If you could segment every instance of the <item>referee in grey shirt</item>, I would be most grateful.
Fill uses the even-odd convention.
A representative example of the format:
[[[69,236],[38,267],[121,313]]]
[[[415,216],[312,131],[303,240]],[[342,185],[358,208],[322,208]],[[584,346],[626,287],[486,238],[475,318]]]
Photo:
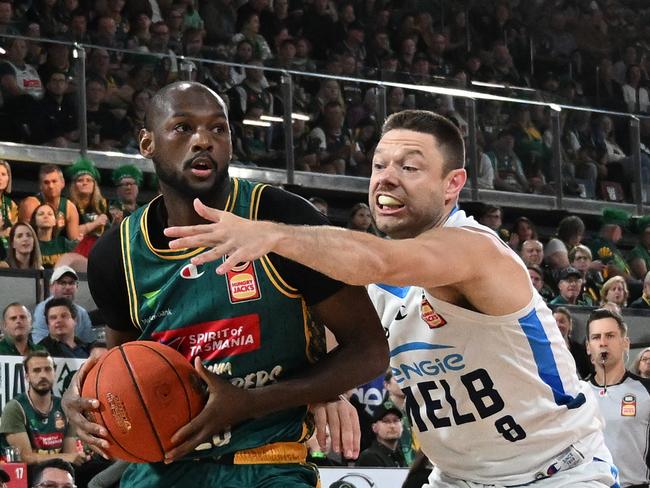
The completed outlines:
[[[624,488],[643,487],[648,488],[650,481],[650,379],[641,378],[625,369],[625,357],[628,353],[630,341],[627,335],[627,327],[619,314],[606,309],[599,309],[592,312],[587,322],[587,351],[595,368],[595,375],[591,376],[588,380],[597,397],[601,413],[606,423],[604,431],[606,443],[610,450],[620,475],[620,486]]]

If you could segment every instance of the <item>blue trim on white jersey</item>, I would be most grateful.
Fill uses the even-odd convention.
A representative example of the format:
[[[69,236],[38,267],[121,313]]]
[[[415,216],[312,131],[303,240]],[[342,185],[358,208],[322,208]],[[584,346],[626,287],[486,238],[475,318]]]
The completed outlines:
[[[448,214],[448,219],[452,216],[457,212],[460,210],[458,206],[454,206],[449,215]]]
[[[410,286],[404,287],[400,287],[383,284],[374,284],[378,287],[384,290],[401,299],[405,298],[409,291],[411,287]]]
[[[404,352],[418,350],[429,350],[446,349],[453,348],[453,346],[448,345],[432,344],[424,342],[409,342],[401,345],[390,351],[390,357],[393,357]]]
[[[615,481],[615,483],[609,488],[622,488],[620,484],[619,483],[619,472],[618,468],[614,465],[610,464],[606,461],[597,457],[593,457],[593,460],[597,462],[603,462],[609,465],[611,474]]]
[[[535,309],[533,309],[529,314],[519,320],[519,323],[525,333],[532,351],[537,367],[539,376],[546,385],[550,387],[557,405],[565,406],[570,409],[577,408],[584,404],[586,400],[583,392],[574,397],[566,393],[556,364],[550,342]]]

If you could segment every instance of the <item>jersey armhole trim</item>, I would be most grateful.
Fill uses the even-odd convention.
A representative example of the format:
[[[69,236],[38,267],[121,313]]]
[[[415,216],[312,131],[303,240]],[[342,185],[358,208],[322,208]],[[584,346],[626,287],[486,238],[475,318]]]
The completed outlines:
[[[267,255],[260,257],[259,260],[266,274],[271,282],[278,291],[290,298],[300,298],[302,297],[298,289],[291,286],[284,280]],[[257,220],[262,193],[269,185],[265,184],[257,184],[252,190],[249,216],[250,220]]]
[[[129,216],[123,220],[120,226],[120,236],[122,259],[124,269],[127,293],[129,304],[129,313],[133,324],[142,331],[142,327],[139,321],[138,312],[137,295],[133,273],[133,268],[131,260],[130,243],[130,222],[131,216]]]

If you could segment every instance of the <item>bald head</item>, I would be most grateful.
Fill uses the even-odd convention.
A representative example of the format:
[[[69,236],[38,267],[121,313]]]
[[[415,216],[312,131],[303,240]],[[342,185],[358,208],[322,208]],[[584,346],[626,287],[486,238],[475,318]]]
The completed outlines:
[[[163,87],[153,96],[148,109],[145,115],[145,129],[151,130],[155,127],[161,118],[165,118],[168,114],[170,109],[183,97],[193,96],[196,100],[203,100],[209,103],[210,101],[215,102],[221,107],[225,116],[227,117],[227,108],[222,98],[215,92],[203,84],[195,82],[182,81],[172,83]]]

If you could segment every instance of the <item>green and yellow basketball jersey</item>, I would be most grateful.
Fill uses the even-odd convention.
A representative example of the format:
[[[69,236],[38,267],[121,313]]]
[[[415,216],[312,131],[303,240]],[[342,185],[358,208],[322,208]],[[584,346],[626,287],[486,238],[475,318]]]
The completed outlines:
[[[121,246],[132,321],[141,331],[140,339],[158,341],[180,351],[191,363],[197,355],[209,369],[239,387],[252,388],[264,386],[300,372],[323,353],[324,331],[311,320],[304,300],[299,291],[285,282],[267,256],[252,262],[242,263],[225,275],[218,275],[215,270],[224,260],[197,266],[190,264],[190,258],[204,252],[206,248],[177,250],[157,249],[152,245],[147,224],[149,212],[155,201],[138,209],[121,224]],[[213,449],[196,451],[196,457],[217,456],[274,442],[299,441],[310,435],[311,427],[306,421],[306,407],[283,411],[248,421],[213,439]],[[266,186],[232,178],[231,191],[225,209],[241,217],[256,219],[261,195]]]

